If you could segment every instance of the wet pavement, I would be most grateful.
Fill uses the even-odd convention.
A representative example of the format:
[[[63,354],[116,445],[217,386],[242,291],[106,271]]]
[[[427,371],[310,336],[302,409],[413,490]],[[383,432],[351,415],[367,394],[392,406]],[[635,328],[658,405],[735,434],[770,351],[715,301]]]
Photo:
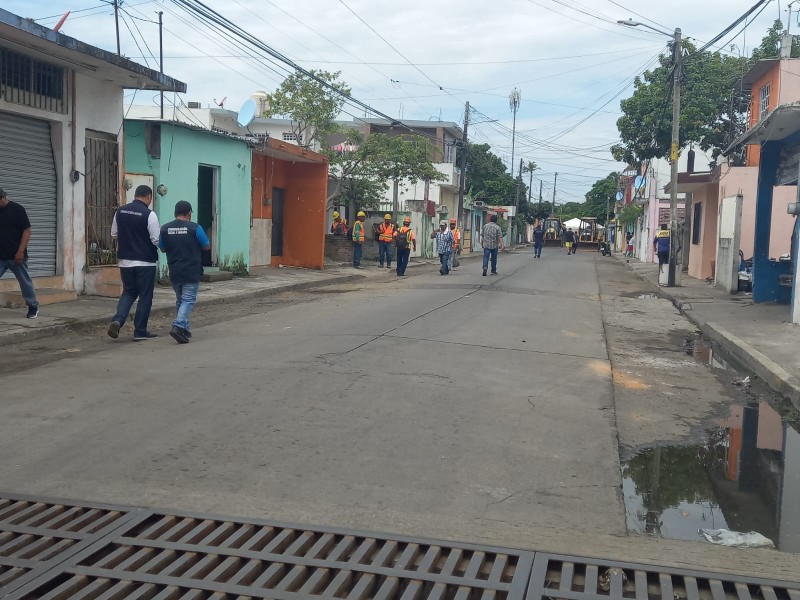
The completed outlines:
[[[703,541],[698,529],[725,529],[738,532],[758,532],[772,541],[779,551],[800,553],[800,412],[776,396],[760,380],[749,381],[717,350],[702,342],[689,342],[686,349],[696,360],[706,365],[728,389],[733,400],[711,423],[699,442],[687,445],[684,440],[675,444],[663,443],[632,451],[622,462],[623,489],[628,533],[675,539]]]

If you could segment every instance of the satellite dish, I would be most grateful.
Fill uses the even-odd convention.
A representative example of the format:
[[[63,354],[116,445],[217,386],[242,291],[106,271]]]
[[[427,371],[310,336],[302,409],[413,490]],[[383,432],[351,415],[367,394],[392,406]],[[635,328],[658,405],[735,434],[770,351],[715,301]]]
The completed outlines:
[[[646,178],[645,177],[640,175],[635,178],[634,185],[635,189],[639,190],[645,187],[646,182]]]
[[[252,99],[248,99],[242,106],[237,115],[237,121],[238,125],[245,128],[249,126],[255,118],[257,110],[256,102]]]
[[[616,194],[615,199],[616,197],[616,201],[622,201],[624,197],[624,196],[623,192],[619,191]]]

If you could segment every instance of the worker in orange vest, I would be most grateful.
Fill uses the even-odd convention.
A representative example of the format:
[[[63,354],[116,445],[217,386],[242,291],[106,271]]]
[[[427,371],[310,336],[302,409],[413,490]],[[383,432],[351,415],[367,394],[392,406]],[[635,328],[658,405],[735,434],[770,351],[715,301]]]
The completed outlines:
[[[449,223],[449,227],[453,234],[454,239],[453,248],[449,258],[449,268],[452,272],[457,269],[453,266],[456,259],[456,254],[460,254],[461,250],[461,232],[457,225],[457,220],[453,218]]]
[[[341,217],[339,211],[333,211],[333,222],[330,229],[330,233],[336,235],[347,235],[348,230],[348,226],[346,218]]]
[[[411,226],[411,217],[406,216],[403,221],[403,226],[398,229],[394,234],[397,250],[397,265],[396,272],[398,277],[404,276],[409,260],[411,249],[416,250],[416,238]]]
[[[379,254],[379,267],[384,267],[384,256],[387,268],[391,268],[392,256],[392,244],[397,227],[391,222],[391,214],[385,214],[384,223],[381,223],[378,228]]]

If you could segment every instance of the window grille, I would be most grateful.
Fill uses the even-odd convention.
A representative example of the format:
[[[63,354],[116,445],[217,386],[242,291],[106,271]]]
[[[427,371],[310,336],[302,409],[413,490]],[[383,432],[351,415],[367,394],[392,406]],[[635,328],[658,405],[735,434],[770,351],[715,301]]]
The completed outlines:
[[[284,132],[282,135],[282,139],[285,141],[297,141],[297,137],[296,134],[288,132]]]
[[[770,86],[771,85],[767,84],[760,89],[759,98],[760,98],[759,113],[759,119],[763,119],[767,115],[769,111],[770,93]]]
[[[59,66],[37,60],[0,46],[0,96],[6,101],[52,112],[66,113],[68,109],[66,87],[66,69]]]

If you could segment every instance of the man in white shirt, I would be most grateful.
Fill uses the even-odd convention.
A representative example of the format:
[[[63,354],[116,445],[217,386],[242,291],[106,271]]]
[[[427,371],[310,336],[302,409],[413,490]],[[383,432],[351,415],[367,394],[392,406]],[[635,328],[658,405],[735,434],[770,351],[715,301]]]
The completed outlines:
[[[144,184],[136,188],[133,201],[119,208],[113,218],[111,234],[118,242],[118,257],[123,289],[116,311],[107,331],[110,337],[117,338],[120,330],[129,315],[134,302],[138,300],[134,320],[134,341],[144,341],[158,336],[148,331],[148,322],[151,309],[157,268],[160,228],[157,216],[149,207],[152,202],[152,189]]]

